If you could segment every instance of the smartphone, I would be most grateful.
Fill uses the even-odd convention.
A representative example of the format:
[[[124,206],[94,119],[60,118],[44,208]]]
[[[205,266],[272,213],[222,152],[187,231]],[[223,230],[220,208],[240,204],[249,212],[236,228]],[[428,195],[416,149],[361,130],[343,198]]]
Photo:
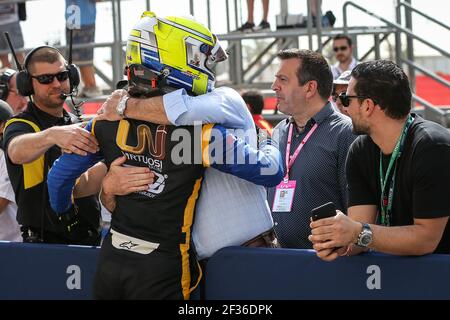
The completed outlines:
[[[332,217],[336,215],[336,207],[333,202],[329,202],[320,206],[313,209],[312,209],[311,213],[311,217],[313,221],[314,221],[325,218]]]

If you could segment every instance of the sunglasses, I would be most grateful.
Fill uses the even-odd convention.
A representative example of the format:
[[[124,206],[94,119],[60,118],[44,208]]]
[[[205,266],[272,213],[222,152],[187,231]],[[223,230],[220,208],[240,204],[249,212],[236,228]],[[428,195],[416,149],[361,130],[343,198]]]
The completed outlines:
[[[338,98],[339,98],[341,102],[344,107],[348,107],[350,104],[350,100],[353,98],[363,99],[370,98],[366,96],[351,95],[347,95],[345,94],[347,93],[343,92],[339,94]],[[376,101],[372,99],[374,102],[374,104],[378,104],[375,102]]]
[[[335,47],[333,48],[334,52],[343,51],[345,51],[350,47],[346,46],[343,46],[339,47]]]
[[[53,82],[55,77],[60,82],[62,82],[68,79],[69,77],[69,72],[70,71],[66,70],[56,74],[45,74],[36,76],[32,76],[30,77],[35,79],[41,84],[47,85],[52,83]]]

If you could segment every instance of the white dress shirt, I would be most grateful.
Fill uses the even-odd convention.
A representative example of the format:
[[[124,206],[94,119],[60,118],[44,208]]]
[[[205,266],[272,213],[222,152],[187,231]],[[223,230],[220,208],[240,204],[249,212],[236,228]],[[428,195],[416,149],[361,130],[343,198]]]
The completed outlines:
[[[213,168],[206,168],[199,199],[196,208],[196,212],[192,235],[196,251],[199,259],[208,258],[222,247],[240,245],[273,227],[273,221],[267,201],[266,191],[263,187],[217,170]],[[242,129],[234,131],[236,135],[242,138],[243,130],[248,137],[244,139],[254,147],[257,148],[256,130],[252,117],[240,95],[231,88],[221,87],[210,93],[194,97],[188,95],[183,88],[163,96],[165,111],[170,121],[177,126],[184,125],[191,125],[199,121],[203,123],[219,123],[226,127]]]
[[[10,201],[2,212],[0,212],[0,240],[8,241],[21,242],[23,241],[21,234],[19,225],[16,219],[17,207],[15,200],[15,196],[7,171],[5,158],[4,151],[0,149],[0,197]]]

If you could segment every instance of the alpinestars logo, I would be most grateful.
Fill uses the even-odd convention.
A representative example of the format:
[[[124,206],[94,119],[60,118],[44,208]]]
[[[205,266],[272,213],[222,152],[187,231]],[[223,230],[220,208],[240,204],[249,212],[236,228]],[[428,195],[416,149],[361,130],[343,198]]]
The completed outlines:
[[[156,172],[152,172],[155,174],[155,178],[156,178],[153,184],[150,185],[148,190],[147,191],[147,192],[155,194],[160,194],[164,189],[165,185],[165,181],[168,177],[166,174],[164,175],[161,174]]]
[[[131,241],[126,241],[128,242],[124,242],[120,244],[119,243],[119,247],[124,248],[130,250],[134,247],[138,246],[138,244],[136,244]]]

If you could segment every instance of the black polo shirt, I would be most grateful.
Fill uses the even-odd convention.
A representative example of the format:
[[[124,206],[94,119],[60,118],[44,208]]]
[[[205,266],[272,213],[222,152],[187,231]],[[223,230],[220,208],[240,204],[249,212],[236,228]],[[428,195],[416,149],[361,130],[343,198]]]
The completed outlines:
[[[57,220],[56,214],[51,210],[48,199],[46,180],[48,170],[56,159],[61,155],[61,151],[59,147],[55,145],[48,149],[45,155],[29,164],[19,165],[13,164],[10,160],[7,152],[10,141],[15,137],[25,134],[39,132],[51,127],[72,124],[72,120],[71,115],[64,110],[63,117],[55,117],[37,108],[34,104],[30,102],[26,110],[8,121],[6,127],[4,134],[4,147],[8,172],[15,194],[16,202],[18,206],[17,217],[18,222],[23,226],[40,229],[43,222],[44,230],[62,234],[62,229]]]

